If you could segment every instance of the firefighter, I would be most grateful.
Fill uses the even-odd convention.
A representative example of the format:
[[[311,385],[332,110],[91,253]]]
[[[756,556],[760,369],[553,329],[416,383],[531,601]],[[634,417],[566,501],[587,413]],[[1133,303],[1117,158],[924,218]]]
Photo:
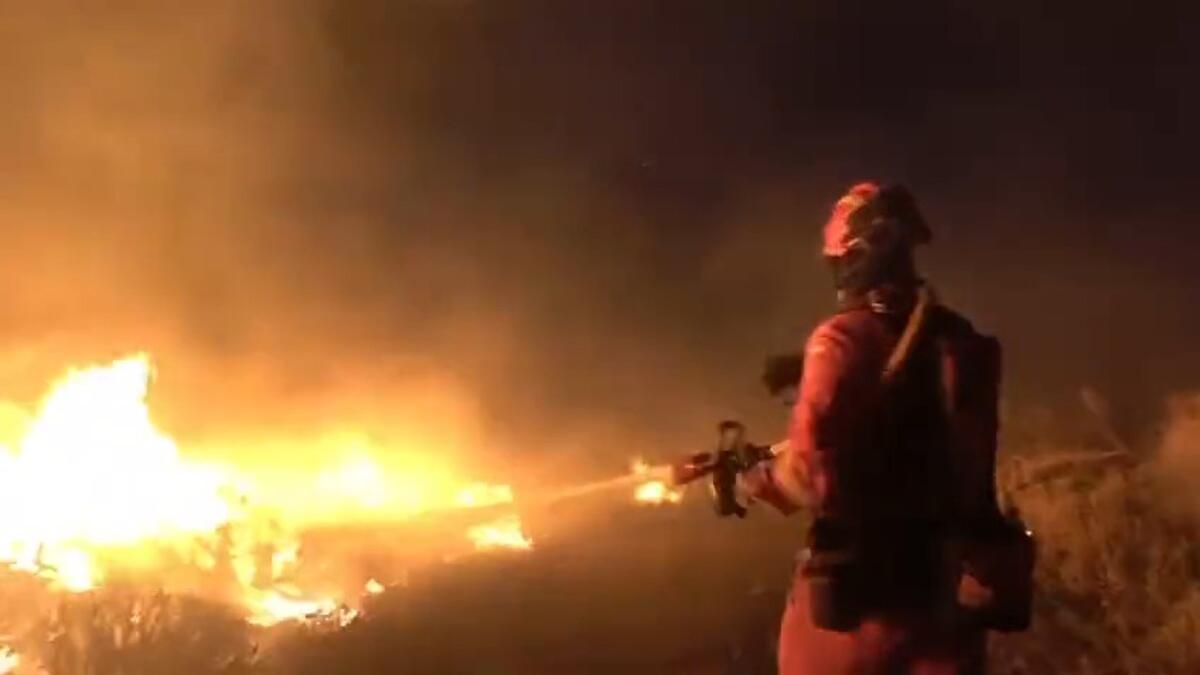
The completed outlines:
[[[831,269],[837,294],[837,312],[818,326],[808,340],[786,448],[775,460],[743,475],[743,490],[787,513],[802,509],[814,516],[806,547],[801,553],[781,626],[778,659],[781,675],[813,675],[919,673],[972,674],[984,671],[985,625],[969,619],[972,603],[986,602],[990,594],[948,550],[965,523],[993,522],[998,518],[993,485],[995,438],[995,383],[998,379],[998,345],[977,333],[963,317],[939,305],[915,268],[914,248],[931,240],[930,232],[911,195],[901,186],[862,183],[851,188],[836,204],[824,230],[823,254]],[[948,382],[965,379],[959,371],[977,373],[975,392],[947,391]],[[990,362],[955,363],[947,354],[995,354]],[[957,458],[954,452],[968,445],[973,453]]]

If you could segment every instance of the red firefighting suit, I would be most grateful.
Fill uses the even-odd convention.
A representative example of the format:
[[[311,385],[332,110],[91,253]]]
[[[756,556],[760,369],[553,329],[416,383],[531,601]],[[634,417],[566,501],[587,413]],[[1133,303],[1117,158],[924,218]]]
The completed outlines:
[[[905,313],[851,306],[817,327],[806,348],[804,375],[792,421],[789,447],[771,466],[763,465],[755,495],[787,512],[803,506],[818,513],[838,512],[882,524],[865,535],[864,565],[871,580],[865,595],[882,598],[852,633],[829,632],[815,626],[809,610],[809,583],[799,565],[780,631],[779,659],[780,675],[970,674],[983,672],[984,632],[957,623],[920,597],[922,587],[935,586],[942,570],[936,556],[922,555],[937,550],[937,542],[906,551],[909,540],[935,539],[939,510],[946,507],[953,478],[942,457],[921,450],[937,447],[937,416],[925,417],[922,404],[937,404],[937,399],[921,376],[909,378],[899,422],[881,431],[879,419],[899,415],[880,408],[897,404],[884,393],[881,376],[904,326]],[[971,330],[965,320],[938,306],[931,314],[929,331]],[[937,357],[918,344],[905,368],[920,371]],[[908,442],[881,442],[880,434],[904,435]]]
[[[832,264],[841,310],[816,328],[806,346],[804,368],[786,450],[742,476],[745,491],[788,512],[803,508],[815,516],[807,545],[801,555],[782,622],[778,658],[781,675],[977,674],[983,672],[985,648],[982,616],[1003,591],[988,556],[979,554],[979,535],[998,522],[994,477],[999,345],[974,331],[968,321],[937,303],[916,272],[913,249],[933,236],[911,195],[902,185],[856,184],[837,202],[824,229],[823,256]]]
[[[938,607],[937,589],[945,573],[939,556],[943,525],[956,497],[955,477],[948,461],[944,417],[940,417],[938,354],[932,336],[946,340],[973,333],[969,323],[949,310],[933,305],[922,333],[913,344],[897,384],[889,389],[881,377],[905,329],[916,293],[904,292],[889,297],[850,305],[818,327],[808,341],[799,395],[793,414],[789,447],[772,465],[761,465],[745,480],[753,495],[787,512],[801,508],[865,523],[861,533],[866,606],[860,626],[849,632],[826,631],[814,625],[809,606],[810,585],[800,561],[783,617],[778,656],[781,675],[967,674],[983,672],[984,631],[957,623]]]

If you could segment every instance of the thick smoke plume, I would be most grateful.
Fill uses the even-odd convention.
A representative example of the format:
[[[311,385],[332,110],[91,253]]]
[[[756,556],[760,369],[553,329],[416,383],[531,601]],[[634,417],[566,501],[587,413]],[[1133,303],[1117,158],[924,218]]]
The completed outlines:
[[[1184,218],[1158,198],[1175,184],[1170,161],[1137,170],[1142,178],[1117,186],[1113,168],[1161,145],[1182,157],[1194,134],[1125,144],[1118,130],[1195,104],[1194,99],[1167,100],[1125,76],[1115,94],[1141,106],[1096,108],[1078,71],[1042,62],[1063,45],[1052,14],[1035,30],[1018,30],[1019,6],[988,22],[964,9],[924,42],[937,60],[905,48],[887,13],[776,3],[732,15],[722,3],[618,3],[599,13],[562,3],[406,2],[210,2],[187,12],[159,2],[127,2],[116,8],[51,2],[12,8],[0,42],[0,71],[6,84],[0,116],[1,282],[0,376],[10,397],[32,398],[63,365],[148,349],[161,369],[153,404],[166,427],[204,444],[284,430],[299,437],[335,425],[416,442],[502,472],[557,473],[587,461],[622,468],[630,456],[692,450],[722,415],[748,417],[763,436],[778,430],[779,418],[756,390],[757,367],[768,352],[797,348],[814,320],[830,307],[826,276],[814,254],[815,226],[845,183],[868,175],[903,178],[921,197],[938,234],[928,265],[944,296],[1007,340],[1011,396],[1051,397],[1095,380],[1137,418],[1138,405],[1200,373],[1185,337],[1195,322],[1176,315],[1158,330],[1151,353],[1139,329],[1196,291],[1185,259],[1156,234]],[[862,41],[892,46],[894,74],[852,59]],[[1182,58],[1174,36],[1157,34],[1150,65],[1168,69]],[[1147,205],[1139,214],[1108,208],[1106,195],[1122,190]],[[1098,22],[1138,35],[1142,23],[1096,14]],[[1095,134],[1109,138],[1107,163],[1095,161]],[[994,53],[965,46],[985,32]],[[903,87],[937,93],[917,103]]]

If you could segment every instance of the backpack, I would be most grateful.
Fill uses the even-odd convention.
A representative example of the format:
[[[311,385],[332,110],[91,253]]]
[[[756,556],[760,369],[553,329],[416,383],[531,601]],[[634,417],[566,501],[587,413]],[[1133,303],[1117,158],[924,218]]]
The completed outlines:
[[[940,395],[945,426],[948,473],[936,482],[949,484],[949,493],[939,500],[952,515],[941,547],[946,590],[937,604],[956,620],[982,628],[1009,632],[1027,629],[1031,619],[1035,541],[1022,522],[1001,514],[995,488],[1001,349],[997,339],[976,332],[966,320],[938,305],[924,286],[881,375],[885,388],[900,386],[911,355],[919,349],[925,356],[932,341]],[[864,562],[854,552],[855,547],[819,519],[810,533],[810,556],[805,565],[810,584],[811,614],[816,625],[827,630],[852,631],[870,603],[864,596]]]
[[[997,339],[976,332],[968,326],[957,330],[933,332],[939,354],[943,402],[949,427],[954,507],[957,513],[957,525],[948,543],[948,560],[957,583],[955,605],[960,614],[980,627],[1006,632],[1026,630],[1031,623],[1034,567],[1037,546],[1032,534],[1018,517],[1002,514],[996,495],[995,479],[1002,352]]]

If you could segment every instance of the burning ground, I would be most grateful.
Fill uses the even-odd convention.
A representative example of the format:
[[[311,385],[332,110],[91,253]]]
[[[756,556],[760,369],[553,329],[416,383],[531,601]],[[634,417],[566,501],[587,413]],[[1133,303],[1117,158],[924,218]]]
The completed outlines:
[[[255,484],[276,479],[241,467],[200,462],[155,423],[147,403],[154,372],[148,356],[138,355],[113,362],[72,368],[30,409],[6,406],[4,524],[0,562],[0,668],[12,674],[193,673],[259,674],[505,672],[770,673],[773,637],[789,580],[788,560],[804,524],[755,509],[748,521],[716,520],[703,496],[675,491],[662,481],[662,471],[639,458],[617,476],[525,495],[507,484],[477,482],[425,466],[426,474],[393,472],[358,437],[326,468],[286,479],[309,499],[271,503]],[[1184,673],[1200,662],[1195,594],[1200,520],[1187,500],[1165,501],[1155,495],[1188,489],[1184,469],[1195,456],[1197,399],[1177,396],[1155,451],[1126,446],[1115,436],[1093,392],[1087,408],[1050,418],[1029,410],[1007,420],[1000,485],[1006,499],[1019,508],[1042,542],[1035,630],[993,640],[996,673]]]
[[[31,412],[7,405],[1,493],[6,516],[0,536],[0,562],[6,565],[5,594],[12,593],[2,630],[9,635],[13,661],[30,659],[28,645],[47,646],[45,622],[72,624],[71,614],[103,615],[102,623],[128,621],[135,635],[141,622],[169,624],[180,610],[176,602],[205,601],[224,608],[230,622],[237,618],[261,627],[288,620],[320,620],[343,626],[354,618],[363,597],[382,592],[384,583],[342,567],[328,573],[310,572],[301,558],[303,533],[322,524],[348,525],[372,520],[395,523],[436,512],[479,511],[514,501],[510,486],[455,481],[429,467],[424,473],[388,474],[366,447],[352,443],[329,456],[336,464],[315,470],[289,486],[308,500],[304,509],[267,501],[256,487],[256,477],[229,466],[205,465],[184,457],[174,440],[155,425],[146,402],[153,369],[147,356],[138,355],[111,363],[69,370]],[[457,538],[420,542],[413,536],[402,544],[405,552],[448,558],[467,552],[530,548],[517,513],[461,519]],[[399,576],[413,563],[413,558],[391,562],[384,572]],[[153,597],[139,596],[153,588]]]
[[[0,631],[4,636],[4,673],[350,672],[373,665],[389,672],[461,672],[487,662],[510,663],[527,653],[524,669],[670,667],[721,662],[732,642],[669,645],[647,620],[661,612],[639,584],[620,588],[595,618],[577,617],[548,635],[522,627],[504,637],[504,624],[481,612],[507,611],[541,617],[574,616],[607,579],[606,569],[653,557],[648,573],[661,585],[688,562],[663,544],[663,531],[679,537],[689,521],[668,513],[683,497],[657,478],[662,474],[638,459],[625,474],[519,500],[509,485],[458,480],[433,466],[398,474],[380,465],[379,452],[354,438],[330,449],[331,466],[286,479],[305,498],[273,503],[256,485],[280,478],[255,474],[241,467],[198,462],[154,422],[147,401],[154,372],[149,356],[137,355],[109,363],[73,368],[57,380],[34,409],[6,406],[3,500],[6,517],[0,540]],[[580,659],[579,631],[618,641],[620,648],[598,646]],[[706,553],[702,567],[716,590],[726,586],[716,555]],[[614,524],[597,520],[596,503],[627,522],[614,540]],[[770,655],[760,622],[756,657]],[[540,533],[535,544],[524,521],[528,517]],[[686,585],[700,570],[668,582]],[[716,622],[737,627],[736,612]],[[403,650],[385,648],[391,634]],[[618,611],[628,618],[611,626]],[[468,646],[446,638],[459,634]]]

